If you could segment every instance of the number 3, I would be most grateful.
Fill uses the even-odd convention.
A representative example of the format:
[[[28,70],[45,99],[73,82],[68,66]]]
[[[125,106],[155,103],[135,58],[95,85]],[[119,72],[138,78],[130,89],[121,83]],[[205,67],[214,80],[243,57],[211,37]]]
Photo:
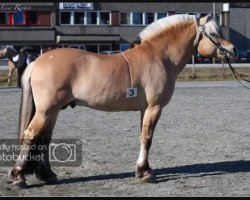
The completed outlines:
[[[129,94],[131,97],[134,96],[134,90],[132,88],[129,93]]]

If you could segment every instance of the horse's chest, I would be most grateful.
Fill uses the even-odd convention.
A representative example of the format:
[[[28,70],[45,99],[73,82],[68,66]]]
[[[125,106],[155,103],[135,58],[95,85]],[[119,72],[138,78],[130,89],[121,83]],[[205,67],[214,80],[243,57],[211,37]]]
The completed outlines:
[[[174,92],[175,82],[176,81],[169,81],[162,84],[157,86],[158,87],[148,87],[150,88],[146,90],[146,94],[148,103],[159,104],[163,106],[167,105],[171,99],[172,96]]]

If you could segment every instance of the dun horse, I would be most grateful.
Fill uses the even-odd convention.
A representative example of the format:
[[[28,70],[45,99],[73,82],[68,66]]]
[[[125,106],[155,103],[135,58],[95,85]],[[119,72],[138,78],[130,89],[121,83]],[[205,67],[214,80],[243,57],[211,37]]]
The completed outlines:
[[[8,57],[8,65],[9,69],[8,78],[8,85],[10,86],[12,83],[12,77],[14,72],[16,68],[15,62],[13,61],[13,57],[17,55],[18,52],[16,51],[17,50],[11,47],[7,46],[6,47],[0,50],[0,58],[6,57],[7,59]]]
[[[219,26],[208,16],[199,19],[192,15],[175,15],[158,20],[147,27],[139,34],[140,42],[124,52],[111,55],[103,55],[75,49],[67,48],[53,50],[44,54],[26,68],[22,82],[23,86],[21,107],[20,109],[19,138],[22,145],[29,147],[35,143],[49,145],[59,111],[69,105],[73,106],[77,105],[89,107],[97,110],[114,112],[121,111],[141,111],[141,134],[140,139],[141,143],[139,157],[136,165],[135,176],[145,182],[151,182],[156,180],[153,171],[150,167],[148,160],[149,151],[152,141],[154,131],[163,107],[167,105],[173,94],[177,76],[182,70],[193,54],[197,51],[204,56],[224,59],[225,55],[231,58],[236,57],[236,50],[233,44],[222,37]],[[56,175],[51,169],[48,157],[48,152],[41,152],[37,151],[32,154],[46,154],[45,160],[34,163],[18,159],[9,173],[14,185],[21,186],[26,186],[25,173],[35,173],[36,177],[46,182],[56,181]],[[23,148],[20,152],[20,156],[23,157],[29,154],[28,148]]]

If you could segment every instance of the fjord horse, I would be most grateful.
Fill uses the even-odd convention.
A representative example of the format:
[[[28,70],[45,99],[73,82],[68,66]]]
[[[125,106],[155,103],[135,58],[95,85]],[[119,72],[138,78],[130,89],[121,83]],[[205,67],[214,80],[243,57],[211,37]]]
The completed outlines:
[[[13,62],[13,57],[17,55],[17,50],[9,46],[5,46],[7,47],[0,49],[0,58],[8,58],[8,65],[9,69],[8,78],[8,85],[11,86],[12,82],[12,78],[13,74],[16,69],[16,66],[14,60]]]
[[[66,48],[53,50],[44,54],[26,68],[22,81],[23,85],[19,127],[19,136],[20,144],[29,147],[34,144],[44,144],[49,145],[59,111],[69,105],[73,106],[77,105],[84,106],[98,110],[114,112],[121,111],[141,111],[141,134],[140,139],[141,143],[139,156],[136,166],[136,177],[145,182],[152,182],[156,180],[153,171],[150,167],[148,160],[149,151],[152,141],[154,131],[163,107],[167,105],[173,94],[177,77],[193,54],[197,51],[204,56],[224,59],[225,55],[233,59],[236,55],[236,50],[233,44],[221,36],[220,27],[208,16],[201,18],[191,15],[175,15],[155,21],[144,29],[139,35],[140,42],[134,45],[134,47],[118,54],[106,55],[96,54],[81,50]],[[44,153],[47,157],[41,162],[34,162],[18,159],[9,173],[14,185],[21,187],[26,187],[25,173],[35,173],[36,177],[46,182],[56,181],[56,175],[51,169],[48,158],[48,152],[32,152],[38,154]],[[29,154],[28,148],[24,148],[20,152],[21,157]]]

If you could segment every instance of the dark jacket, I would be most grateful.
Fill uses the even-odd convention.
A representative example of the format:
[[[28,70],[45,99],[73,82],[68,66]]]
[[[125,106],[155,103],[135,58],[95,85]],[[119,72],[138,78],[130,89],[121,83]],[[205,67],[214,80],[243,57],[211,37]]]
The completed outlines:
[[[19,57],[17,63],[17,68],[26,68],[27,64],[26,62],[27,58],[27,55],[24,53],[19,53]]]

